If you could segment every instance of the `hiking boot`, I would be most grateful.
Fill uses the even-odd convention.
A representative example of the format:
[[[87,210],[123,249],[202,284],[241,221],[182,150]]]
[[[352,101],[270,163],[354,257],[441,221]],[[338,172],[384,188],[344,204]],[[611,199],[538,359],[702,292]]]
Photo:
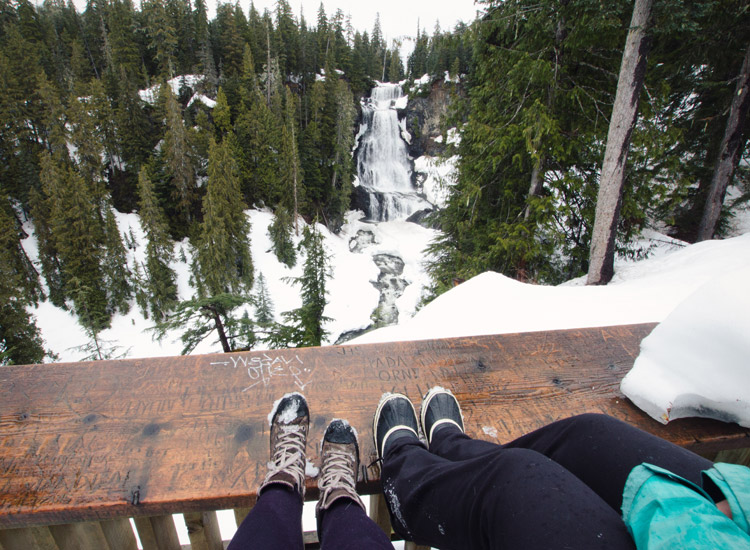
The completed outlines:
[[[421,425],[426,438],[429,444],[431,444],[435,431],[447,427],[458,428],[463,434],[465,431],[461,410],[457,400],[450,390],[437,386],[430,389],[424,397],[421,408]]]
[[[269,484],[278,484],[285,485],[297,492],[304,498],[305,488],[305,453],[306,441],[309,425],[309,410],[304,396],[298,393],[291,393],[286,395],[277,402],[271,421],[270,438],[270,448],[271,460],[268,464],[268,472],[259,490],[259,495]]]
[[[318,485],[320,492],[320,497],[316,507],[316,517],[320,523],[323,510],[327,510],[334,502],[342,498],[347,498],[352,500],[365,511],[365,507],[356,491],[356,485],[359,462],[359,452],[357,436],[353,428],[344,420],[336,419],[329,424],[324,435],[321,446],[321,459],[322,465]]]
[[[419,442],[417,417],[413,404],[405,395],[396,393],[384,393],[381,399],[373,419],[373,433],[378,456],[381,460],[385,456],[388,446],[398,439],[405,437],[413,438]]]

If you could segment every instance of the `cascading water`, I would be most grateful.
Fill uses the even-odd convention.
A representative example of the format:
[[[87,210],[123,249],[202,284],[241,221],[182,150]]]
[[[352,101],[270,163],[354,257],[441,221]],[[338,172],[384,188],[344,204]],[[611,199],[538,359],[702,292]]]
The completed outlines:
[[[431,209],[433,205],[418,195],[412,183],[412,170],[406,144],[403,138],[396,105],[403,96],[401,88],[398,84],[380,83],[371,92],[371,97],[362,101],[363,129],[357,155],[357,168],[359,183],[367,194],[367,219],[375,221],[403,220],[419,210]]]

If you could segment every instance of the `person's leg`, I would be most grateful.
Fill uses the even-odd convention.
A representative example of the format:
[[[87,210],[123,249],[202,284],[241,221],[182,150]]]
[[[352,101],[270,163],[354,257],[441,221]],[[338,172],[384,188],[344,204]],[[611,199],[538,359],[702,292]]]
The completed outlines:
[[[228,550],[250,550],[254,549],[273,550],[291,550],[304,548],[303,536],[301,526],[303,503],[299,493],[284,485],[274,484],[267,487],[258,499],[256,504],[242,523],[228,546]]]
[[[619,512],[622,502],[622,494],[626,479],[634,467],[646,462],[665,468],[689,480],[699,486],[703,484],[701,472],[712,467],[711,462],[687,450],[609,416],[598,414],[585,414],[555,422],[502,446],[484,441],[472,439],[455,428],[447,427],[437,431],[430,446],[430,451],[449,460],[459,461],[498,453],[505,449],[521,448],[533,450],[546,456],[576,476],[592,489],[614,509]],[[715,500],[720,501],[724,498],[712,484],[706,484],[705,488]]]
[[[619,515],[581,481],[559,465],[537,452],[524,449],[508,449],[503,452],[456,462],[439,457],[426,450],[416,438],[400,437],[386,447],[381,473],[381,480],[390,511],[394,529],[405,538],[446,550],[457,549],[523,548],[527,549],[584,548],[633,549],[634,545]]]
[[[361,506],[349,499],[338,499],[323,513],[319,533],[322,550],[354,550],[371,549],[394,550],[390,540],[381,528],[371,520]]]
[[[374,549],[393,550],[389,537],[367,516],[364,505],[356,491],[356,484],[359,462],[359,450],[356,432],[345,420],[336,419],[329,424],[324,435],[321,447],[321,469],[318,484],[320,491],[320,498],[316,508],[318,531],[322,549],[347,550]]]
[[[623,487],[627,478],[633,468],[645,462],[664,468],[698,485],[703,487],[702,471],[712,467],[712,462],[672,443],[608,416],[599,414],[584,414],[560,421],[522,437],[504,446],[506,448],[528,448],[544,454],[570,471],[590,487],[618,512],[621,508]],[[723,495],[708,484],[704,487],[715,500],[723,500]]]
[[[581,548],[633,549],[634,545],[619,515],[578,479],[555,462],[531,450],[513,449],[460,461],[452,461],[428,452],[417,438],[417,421],[413,406],[405,395],[385,394],[376,410],[373,433],[378,454],[382,458],[381,481],[395,530],[405,538],[445,549],[526,548],[530,549]],[[433,391],[431,410],[423,415],[423,425],[432,440],[437,440],[447,433],[461,433],[463,424],[457,403],[448,391]]]
[[[240,526],[229,546],[230,550],[264,549],[303,549],[302,522],[302,512],[305,490],[305,456],[306,440],[309,424],[309,410],[304,395],[290,392],[276,402],[271,421],[270,436],[270,446],[271,458],[268,471],[263,482],[258,490],[259,496],[257,503]]]

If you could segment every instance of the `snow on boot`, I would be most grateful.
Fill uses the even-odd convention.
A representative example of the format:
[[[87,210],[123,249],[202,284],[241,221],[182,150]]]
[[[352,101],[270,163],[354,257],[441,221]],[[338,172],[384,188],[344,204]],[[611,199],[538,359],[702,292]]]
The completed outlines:
[[[306,439],[309,427],[309,410],[304,395],[297,393],[289,393],[275,403],[274,409],[269,417],[271,426],[270,435],[270,448],[271,460],[268,464],[269,470],[259,490],[259,495],[268,485],[275,484],[285,485],[298,492],[304,500],[305,488],[305,455]]]
[[[463,433],[465,432],[463,419],[461,410],[457,400],[450,390],[437,386],[429,390],[423,399],[421,410],[421,423],[424,434],[429,444],[432,442],[433,435],[436,429],[448,426],[456,427]]]
[[[342,498],[348,498],[365,510],[365,506],[356,491],[356,484],[359,462],[359,452],[357,436],[353,428],[344,420],[334,419],[329,425],[324,435],[321,446],[321,457],[322,465],[318,485],[320,492],[320,497],[316,507],[316,516],[319,524],[318,531],[320,533],[320,524],[323,511],[327,510],[333,503]]]

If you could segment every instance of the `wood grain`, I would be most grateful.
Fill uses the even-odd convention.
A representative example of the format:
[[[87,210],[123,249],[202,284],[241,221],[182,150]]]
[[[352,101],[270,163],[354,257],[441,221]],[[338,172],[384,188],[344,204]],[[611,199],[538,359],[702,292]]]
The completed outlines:
[[[319,465],[318,442],[332,417],[347,418],[360,433],[361,464],[369,465],[376,459],[371,434],[372,414],[383,391],[405,392],[417,405],[428,388],[437,384],[453,389],[462,404],[469,435],[503,443],[553,421],[583,412],[605,412],[689,448],[707,451],[750,446],[749,430],[710,420],[680,420],[663,427],[630,404],[619,392],[619,381],[632,366],[641,342],[654,324],[425,341],[162,358],[6,367],[0,368],[0,529],[121,517],[251,507],[268,462],[268,414],[275,399],[290,391],[303,391],[311,408],[311,429],[307,449],[309,461]],[[378,467],[362,467],[359,491],[377,492]],[[316,481],[308,478],[308,500],[317,498]]]

